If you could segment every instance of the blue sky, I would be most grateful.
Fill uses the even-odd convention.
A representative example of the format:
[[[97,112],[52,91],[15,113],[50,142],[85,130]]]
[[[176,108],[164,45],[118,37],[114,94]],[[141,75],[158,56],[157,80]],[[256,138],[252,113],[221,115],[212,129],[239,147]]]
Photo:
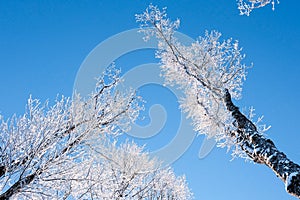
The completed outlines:
[[[132,0],[119,1],[115,0],[89,1],[15,1],[0,1],[0,65],[1,69],[0,78],[0,114],[9,118],[13,113],[22,114],[29,94],[43,101],[47,99],[53,100],[59,94],[71,96],[76,75],[84,59],[98,44],[117,33],[139,27],[135,21],[134,14],[142,12],[146,8],[150,1]],[[231,38],[239,40],[246,56],[245,63],[254,63],[254,67],[250,70],[244,86],[243,97],[240,101],[236,102],[241,108],[251,106],[255,108],[258,115],[265,115],[264,122],[272,126],[268,133],[269,137],[273,140],[278,148],[286,153],[295,162],[300,163],[300,153],[299,146],[300,136],[298,128],[300,108],[298,103],[300,96],[300,63],[299,51],[300,47],[300,15],[298,9],[300,5],[300,1],[281,1],[273,13],[270,6],[256,10],[249,17],[239,16],[235,0],[202,0],[196,1],[188,0],[168,1],[151,1],[154,5],[168,8],[168,14],[172,19],[181,18],[181,26],[179,31],[193,38],[204,34],[205,30],[215,29],[221,32],[224,38]],[[196,199],[214,200],[219,199],[272,199],[276,200],[289,199],[296,199],[285,192],[283,183],[267,167],[250,163],[240,159],[231,160],[231,155],[224,149],[214,148],[212,152],[203,159],[198,159],[198,153],[203,140],[203,136],[198,136],[186,152],[173,165],[177,174],[185,174]],[[160,104],[165,108],[167,119],[165,127],[156,135],[152,138],[136,140],[140,144],[147,143],[147,150],[152,151],[160,147],[164,147],[176,134],[180,120],[180,113],[177,107],[176,96],[166,88],[159,85],[146,85],[141,88],[140,93],[147,100],[146,109],[155,104]],[[115,62],[125,72],[143,63],[157,62],[151,50],[133,52],[123,56]],[[143,125],[150,123],[149,116],[139,124]]]

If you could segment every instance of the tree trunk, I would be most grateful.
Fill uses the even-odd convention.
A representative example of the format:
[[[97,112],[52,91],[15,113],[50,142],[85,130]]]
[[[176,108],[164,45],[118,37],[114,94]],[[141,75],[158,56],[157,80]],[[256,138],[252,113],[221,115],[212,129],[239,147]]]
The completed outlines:
[[[237,129],[231,136],[235,137],[236,142],[241,148],[254,162],[266,165],[273,170],[278,177],[285,183],[286,191],[290,194],[299,198],[300,198],[300,166],[289,159],[287,157],[284,153],[279,151],[271,140],[266,138],[258,132],[256,126],[240,112],[238,107],[233,104],[230,93],[227,89],[225,92],[224,101],[226,105],[227,110],[231,112],[232,115],[236,121],[236,125]]]
[[[35,176],[36,176],[36,173],[29,175],[23,179],[18,180],[18,181],[11,186],[7,191],[0,195],[0,200],[7,200],[15,194],[22,188],[25,186],[23,185],[27,185],[33,181]]]

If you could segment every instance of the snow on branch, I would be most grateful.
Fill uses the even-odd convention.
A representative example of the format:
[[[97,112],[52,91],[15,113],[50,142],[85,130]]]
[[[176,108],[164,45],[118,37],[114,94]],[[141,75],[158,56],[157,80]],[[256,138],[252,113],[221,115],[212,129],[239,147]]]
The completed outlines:
[[[116,136],[129,130],[131,124],[137,117],[142,107],[140,97],[136,96],[134,91],[123,93],[117,90],[118,84],[122,81],[119,76],[120,72],[112,64],[98,80],[94,92],[87,98],[81,98],[79,94],[75,94],[73,98],[60,97],[52,106],[47,102],[43,104],[38,100],[30,97],[28,101],[25,115],[18,117],[14,116],[6,121],[0,115],[0,192],[0,200],[13,199],[97,199],[109,200],[116,199],[131,200],[146,199],[187,200],[193,197],[188,187],[184,176],[176,177],[171,168],[162,168],[159,161],[150,157],[142,148],[133,143],[126,142],[117,146]]]
[[[126,142],[118,146],[116,140],[110,140],[107,138],[101,141],[98,145],[94,145],[94,140],[89,140],[90,151],[95,152],[93,160],[100,165],[96,168],[91,168],[88,177],[93,178],[98,177],[99,182],[90,187],[88,193],[80,197],[85,199],[92,195],[95,199],[126,199],[130,200],[141,199],[170,199],[187,200],[192,198],[192,194],[187,186],[187,184],[184,176],[176,177],[172,170],[169,168],[161,168],[159,160],[151,159],[147,153],[143,152],[143,148],[131,142]]]
[[[146,12],[136,16],[137,21],[141,23],[141,31],[148,35],[154,36],[159,40],[157,56],[161,61],[162,74],[168,84],[176,85],[183,91],[185,96],[181,100],[180,105],[183,110],[192,119],[195,130],[210,137],[214,137],[219,143],[219,146],[233,148],[233,156],[237,155],[241,157],[249,159],[256,163],[264,164],[270,168],[286,185],[286,190],[290,194],[300,198],[300,166],[289,159],[283,152],[279,151],[271,140],[266,138],[263,134],[269,128],[263,124],[256,124],[252,122],[253,112],[254,111],[252,107],[249,118],[244,115],[232,101],[241,97],[242,85],[246,77],[248,67],[242,63],[244,56],[238,46],[238,42],[231,39],[221,40],[221,34],[215,31],[210,32],[206,32],[204,37],[199,37],[197,41],[188,46],[182,45],[179,40],[174,37],[174,32],[178,27],[168,19],[165,10],[161,11],[156,6],[150,5]],[[151,27],[146,29],[143,27]]]
[[[54,194],[64,188],[68,188],[68,181],[71,177],[65,176],[66,172],[75,170],[78,166],[74,160],[81,161],[87,140],[93,137],[96,141],[100,139],[102,134],[117,135],[129,129],[131,124],[136,118],[142,108],[140,98],[135,95],[134,91],[130,91],[125,94],[120,92],[116,89],[120,81],[118,70],[111,66],[98,81],[94,92],[87,99],[81,98],[79,94],[75,94],[73,98],[67,98],[63,96],[57,99],[53,106],[48,102],[42,104],[39,100],[29,97],[25,114],[19,117],[14,115],[10,119],[4,120],[1,116],[0,129],[0,192],[1,190],[0,199],[6,199],[18,193],[26,196],[31,190],[44,196]],[[37,184],[54,175],[57,176],[62,180],[66,180],[66,185],[57,185],[54,181],[51,186],[46,189]]]
[[[238,8],[240,12],[241,15],[245,15],[249,16],[252,11],[252,10],[263,7],[269,4],[272,4],[272,10],[275,10],[275,5],[276,3],[279,4],[279,0],[238,0]]]
[[[162,72],[167,84],[176,85],[184,91],[185,96],[181,101],[181,107],[193,121],[194,129],[201,134],[205,134],[211,137],[215,137],[220,141],[227,138],[228,133],[232,128],[232,118],[222,100],[224,88],[228,88],[233,97],[237,99],[241,97],[242,85],[246,77],[246,71],[248,67],[242,63],[243,55],[238,45],[238,41],[234,41],[231,39],[220,41],[221,35],[218,31],[205,32],[204,37],[199,37],[197,41],[188,46],[182,45],[174,36],[174,32],[178,27],[168,19],[165,10],[161,11],[156,6],[150,5],[148,9],[142,14],[136,16],[137,21],[141,23],[141,31],[147,35],[156,36],[159,40],[157,56],[161,60],[162,66],[161,65]]]

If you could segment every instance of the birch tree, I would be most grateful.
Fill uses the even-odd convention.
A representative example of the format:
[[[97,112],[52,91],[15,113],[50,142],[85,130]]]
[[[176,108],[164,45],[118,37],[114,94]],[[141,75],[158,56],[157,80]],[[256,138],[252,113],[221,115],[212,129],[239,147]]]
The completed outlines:
[[[179,26],[179,20],[172,21],[167,18],[165,9],[159,10],[156,6],[150,5],[145,12],[136,16],[137,21],[141,23],[141,30],[145,35],[145,40],[155,36],[158,40],[158,51],[156,55],[161,61],[161,70],[167,84],[176,85],[184,92],[184,97],[180,100],[180,105],[183,111],[187,113],[188,117],[192,119],[194,128],[198,132],[214,138],[218,141],[220,147],[227,147],[231,149],[233,156],[239,156],[251,160],[256,163],[265,165],[271,169],[285,184],[286,191],[290,194],[300,198],[300,166],[291,160],[282,152],[277,149],[272,140],[265,137],[264,133],[268,128],[266,125],[254,122],[251,116],[253,116],[253,108],[251,111],[252,115],[247,118],[232,101],[241,98],[242,84],[246,77],[248,66],[242,63],[244,56],[242,53],[237,41],[230,39],[221,42],[221,34],[215,31],[210,32],[206,32],[204,37],[199,37],[197,41],[188,46],[184,46],[174,36],[174,32]]]
[[[142,108],[140,97],[136,96],[133,90],[123,94],[116,89],[120,81],[120,71],[111,65],[98,80],[94,92],[86,99],[77,94],[73,98],[59,97],[53,106],[48,103],[43,104],[38,100],[29,98],[25,114],[19,117],[14,116],[6,121],[1,115],[0,130],[0,199],[65,199],[70,197],[77,199],[155,199],[159,197],[163,199],[186,199],[190,194],[186,184],[184,178],[176,178],[170,169],[166,170],[159,170],[158,165],[145,155],[141,153],[141,149],[134,144],[122,146],[118,150],[116,146],[104,142],[108,136],[115,137],[129,129],[131,124],[137,117]],[[163,185],[157,185],[160,179]]]

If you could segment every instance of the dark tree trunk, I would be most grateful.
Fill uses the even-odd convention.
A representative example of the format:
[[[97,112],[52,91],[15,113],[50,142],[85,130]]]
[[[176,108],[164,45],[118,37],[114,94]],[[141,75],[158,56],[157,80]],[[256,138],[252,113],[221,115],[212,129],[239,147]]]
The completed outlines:
[[[35,176],[36,176],[36,173],[29,175],[24,178],[19,180],[10,187],[7,191],[0,195],[0,200],[7,200],[15,194],[22,188],[25,186],[23,185],[27,185],[33,181]]]
[[[230,111],[236,122],[237,129],[232,135],[241,148],[254,162],[267,165],[285,184],[287,192],[292,195],[300,198],[300,166],[289,159],[287,157],[284,153],[279,151],[271,140],[266,138],[258,132],[256,126],[246,117],[240,112],[238,107],[233,104],[230,93],[227,89],[225,92],[224,101],[226,105],[227,110]]]

